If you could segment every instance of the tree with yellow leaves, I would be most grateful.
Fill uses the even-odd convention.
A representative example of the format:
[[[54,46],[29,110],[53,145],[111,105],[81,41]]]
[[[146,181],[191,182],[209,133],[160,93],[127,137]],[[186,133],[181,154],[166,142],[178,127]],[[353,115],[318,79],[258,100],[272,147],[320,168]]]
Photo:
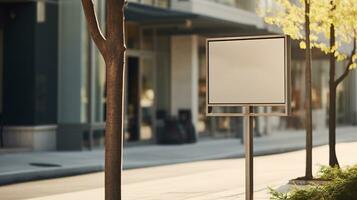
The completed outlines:
[[[288,0],[275,0],[277,7],[274,11],[270,11],[266,13],[267,17],[265,19],[267,23],[279,26],[285,34],[289,35],[292,39],[301,40],[299,47],[306,50],[306,87],[307,97],[306,116],[307,142],[306,146],[307,152],[307,158],[305,178],[309,179],[312,178],[311,171],[312,164],[311,160],[312,142],[311,111],[311,48],[317,48],[330,56],[330,79],[329,83],[330,93],[329,97],[330,101],[329,112],[329,145],[330,149],[329,158],[329,162],[331,166],[339,166],[335,151],[336,137],[336,87],[348,76],[349,72],[357,66],[355,62],[357,57],[356,52],[357,25],[355,22],[357,19],[357,4],[352,0],[301,0],[292,2]],[[336,78],[336,61],[349,60],[343,73]],[[342,50],[348,44],[353,43],[352,51],[348,54]]]
[[[339,163],[337,158],[335,144],[336,146],[336,91],[338,86],[348,75],[350,71],[356,68],[356,52],[357,26],[355,22],[357,19],[357,6],[354,0],[330,0],[330,16],[322,20],[330,27],[322,32],[329,35],[330,42],[329,49],[321,49],[330,56],[330,70],[329,91],[330,89],[329,98],[329,165],[332,167],[339,167]],[[339,61],[348,60],[343,73],[336,77],[336,60]],[[351,51],[348,55],[340,49],[351,44],[352,43]]]
[[[265,21],[269,24],[274,24],[280,27],[285,34],[289,35],[292,39],[297,40],[301,40],[300,47],[305,49],[306,62],[305,71],[306,106],[306,160],[305,179],[309,180],[313,178],[312,173],[312,107],[311,74],[312,56],[311,54],[312,42],[316,40],[317,36],[314,32],[315,30],[316,18],[312,17],[313,11],[316,9],[314,4],[308,0],[301,0],[295,3],[288,0],[275,0],[276,6],[275,10],[267,11]]]

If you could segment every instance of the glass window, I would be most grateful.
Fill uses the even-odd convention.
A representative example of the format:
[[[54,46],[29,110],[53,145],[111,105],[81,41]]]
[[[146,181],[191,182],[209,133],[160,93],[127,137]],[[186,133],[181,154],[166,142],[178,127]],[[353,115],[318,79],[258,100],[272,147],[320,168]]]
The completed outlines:
[[[82,42],[82,51],[81,64],[82,62],[81,69],[82,73],[81,74],[81,79],[80,100],[81,109],[80,113],[81,113],[80,119],[81,123],[85,123],[88,122],[88,105],[89,99],[88,93],[89,87],[88,74],[91,67],[91,60],[93,55],[90,53],[91,49],[90,45],[91,39],[89,35],[88,29],[86,27],[82,33],[82,37],[84,42]]]
[[[170,106],[170,95],[171,97],[170,78],[170,37],[168,36],[162,36],[162,35],[157,37],[156,43],[157,49],[155,53],[156,55],[156,90],[156,101],[157,109],[161,111],[165,111],[169,114]]]
[[[105,63],[103,58],[97,49],[96,52],[96,62],[94,72],[95,70],[94,79],[95,83],[94,84],[94,94],[95,92],[94,99],[94,121],[97,122],[103,122],[105,117],[105,105],[106,101],[105,96],[105,72],[106,74]]]
[[[127,0],[130,2],[140,3],[150,5],[164,8],[168,8],[169,6],[169,0]]]
[[[149,58],[143,58],[141,64],[142,62],[141,71],[141,79],[142,81],[141,86],[140,103],[142,116],[141,125],[141,134],[140,139],[143,140],[148,140],[152,138],[153,134],[155,111],[155,91],[154,84],[155,86],[154,79],[155,81],[154,74],[154,65],[153,58],[147,57]]]
[[[152,29],[143,29],[142,32],[141,49],[146,50],[154,50],[154,30]]]
[[[235,7],[251,11],[251,12],[255,12],[256,6],[258,2],[259,1],[253,0],[207,0],[210,1],[221,4],[226,5],[231,7]]]

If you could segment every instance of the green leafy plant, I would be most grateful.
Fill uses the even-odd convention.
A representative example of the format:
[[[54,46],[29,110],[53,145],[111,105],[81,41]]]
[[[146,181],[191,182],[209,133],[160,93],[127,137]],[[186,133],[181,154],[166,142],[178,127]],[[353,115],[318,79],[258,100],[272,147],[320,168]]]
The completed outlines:
[[[315,184],[302,187],[293,186],[292,190],[286,193],[277,191],[270,188],[271,200],[357,200],[357,165],[351,167],[347,167],[343,169],[339,169],[338,167],[331,167],[323,166],[318,173],[317,177],[321,180],[329,180],[322,184]]]

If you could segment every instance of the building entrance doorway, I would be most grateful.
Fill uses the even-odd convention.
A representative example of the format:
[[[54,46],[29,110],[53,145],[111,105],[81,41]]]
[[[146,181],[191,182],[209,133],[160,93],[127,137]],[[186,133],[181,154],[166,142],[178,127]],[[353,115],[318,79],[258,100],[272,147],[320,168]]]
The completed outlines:
[[[139,94],[140,88],[140,81],[139,74],[140,76],[139,63],[139,58],[137,57],[128,57],[127,62],[127,137],[128,141],[138,141],[140,138],[140,92]]]
[[[149,56],[137,56],[127,56],[127,62],[126,99],[126,139],[129,141],[149,141],[154,139],[155,121],[155,89],[154,60]]]

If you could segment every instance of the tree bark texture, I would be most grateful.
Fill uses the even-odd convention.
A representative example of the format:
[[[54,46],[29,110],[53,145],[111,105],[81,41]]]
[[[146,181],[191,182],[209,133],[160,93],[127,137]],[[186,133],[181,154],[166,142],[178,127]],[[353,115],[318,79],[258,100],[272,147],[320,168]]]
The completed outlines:
[[[336,59],[333,51],[329,56],[330,62],[329,83],[329,165],[332,167],[339,167],[339,164],[336,153],[336,88],[335,83],[336,63]],[[330,30],[330,47],[336,46],[335,45],[335,30],[334,25],[331,25]]]
[[[311,179],[313,178],[312,173],[312,149],[313,145],[312,140],[312,93],[311,86],[312,88],[311,74],[311,68],[312,60],[310,38],[310,5],[309,0],[305,0],[305,26],[306,48],[306,58],[305,79],[306,101],[306,117],[305,121],[306,129],[306,163],[305,178],[307,179]]]
[[[107,0],[106,13],[107,13],[106,24],[106,36],[104,37],[100,29],[92,0],[82,0],[83,9],[88,23],[88,28],[93,40],[104,58],[106,65],[106,80],[107,102],[106,119],[105,142],[105,200],[121,200],[121,185],[122,181],[121,176],[122,168],[123,146],[123,132],[124,110],[124,99],[125,77],[125,48],[124,21],[124,12],[125,0]]]

